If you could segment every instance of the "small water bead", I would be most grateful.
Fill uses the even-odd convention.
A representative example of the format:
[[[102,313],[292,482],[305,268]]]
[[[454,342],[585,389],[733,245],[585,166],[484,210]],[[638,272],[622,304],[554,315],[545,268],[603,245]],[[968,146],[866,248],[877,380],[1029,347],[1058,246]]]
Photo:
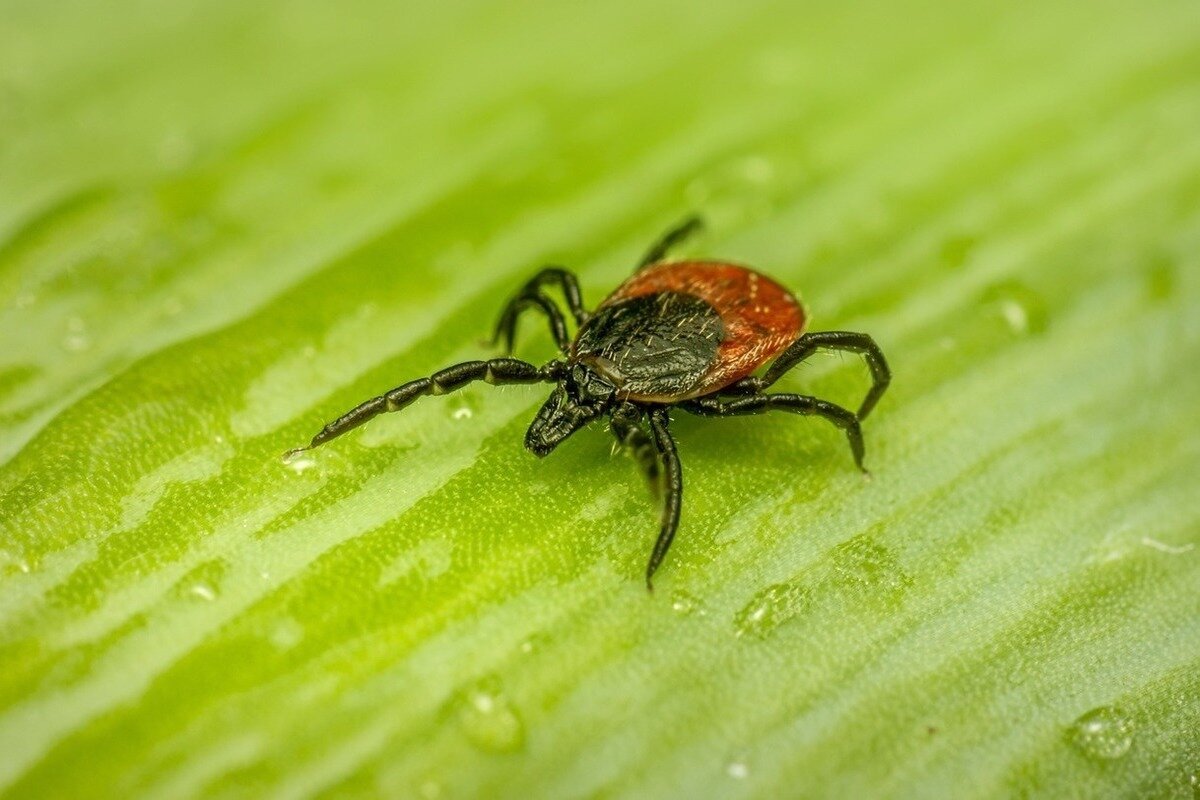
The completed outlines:
[[[305,628],[295,619],[291,617],[285,617],[278,622],[271,631],[268,638],[270,642],[277,650],[284,651],[292,649],[304,639]]]
[[[469,420],[476,414],[475,402],[471,394],[457,394],[452,396],[444,402],[444,409],[446,414],[452,419],[456,421],[462,421]]]
[[[750,600],[734,617],[735,636],[740,637],[766,638],[780,626],[806,610],[810,602],[810,593],[807,587],[794,583],[782,583],[770,586],[755,594]]]
[[[729,777],[738,780],[744,780],[749,776],[750,771],[747,765],[742,760],[737,760],[729,763],[726,767],[726,772]]]
[[[1067,730],[1070,742],[1090,757],[1099,759],[1110,760],[1121,758],[1129,751],[1133,743],[1134,729],[1132,721],[1124,714],[1114,707],[1104,706],[1089,711],[1078,718]]]
[[[67,320],[67,332],[62,341],[64,349],[73,352],[83,352],[91,347],[91,340],[87,333],[86,325],[81,317],[73,316]]]
[[[317,461],[313,456],[309,455],[309,451],[303,450],[290,453],[284,456],[283,461],[284,465],[298,475],[302,474],[317,465]]]
[[[1048,325],[1048,313],[1044,300],[1034,291],[1024,284],[1017,281],[1004,281],[990,287],[985,294],[985,300],[994,303],[1000,315],[1013,333],[1019,335],[1043,333]]]
[[[685,591],[677,590],[672,594],[671,605],[672,610],[679,614],[687,616],[694,613],[700,616],[706,615],[706,610],[697,598]]]
[[[481,750],[496,753],[515,752],[523,747],[525,735],[523,723],[515,710],[504,695],[499,680],[494,677],[487,677],[463,691],[457,701],[457,718],[468,740]]]
[[[29,562],[24,558],[7,550],[0,550],[0,574],[13,573],[30,574],[31,568]]]
[[[217,596],[216,592],[210,585],[203,583],[199,583],[194,585],[190,588],[189,593],[193,596],[206,601],[211,602],[215,600]]]
[[[525,655],[529,655],[544,650],[550,642],[550,638],[547,634],[540,632],[532,634],[522,641],[519,646],[520,652]]]

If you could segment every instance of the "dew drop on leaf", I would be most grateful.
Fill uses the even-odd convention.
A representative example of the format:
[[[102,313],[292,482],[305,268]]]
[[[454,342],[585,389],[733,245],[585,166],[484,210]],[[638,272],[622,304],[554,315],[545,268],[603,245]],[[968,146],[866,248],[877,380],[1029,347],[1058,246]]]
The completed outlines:
[[[523,747],[525,735],[524,726],[516,711],[505,696],[499,680],[493,676],[481,680],[464,690],[456,701],[456,716],[468,740],[481,750],[497,753],[515,752]]]
[[[286,454],[283,459],[283,464],[289,469],[298,475],[303,473],[316,466],[317,462],[313,457],[307,454],[307,451],[302,450]]]
[[[681,590],[678,590],[672,593],[671,604],[672,610],[679,614],[687,616],[694,613],[703,616],[706,612],[703,606],[697,598],[689,593]]]
[[[31,570],[30,566],[27,560],[7,550],[0,549],[0,575],[8,573],[17,573],[28,574]]]
[[[280,651],[285,651],[294,647],[302,641],[305,633],[304,627],[295,619],[291,617],[283,617],[273,628],[268,637],[271,644]]]
[[[1119,710],[1108,706],[1103,706],[1089,711],[1078,718],[1070,727],[1068,733],[1070,742],[1087,755],[1097,759],[1112,760],[1124,756],[1130,749],[1133,742],[1134,728],[1130,719]]]
[[[810,600],[809,592],[806,587],[793,583],[783,583],[770,586],[756,593],[750,600],[734,617],[735,633],[737,637],[765,638],[781,625],[803,612],[808,607]]]
[[[1026,285],[1018,281],[1009,280],[992,285],[986,292],[985,299],[993,304],[1012,332],[1018,335],[1044,333],[1048,322],[1048,313],[1045,302],[1040,295]]]
[[[458,394],[451,397],[448,401],[443,404],[444,411],[452,420],[459,421],[470,420],[476,413],[475,402],[472,396],[463,394]]]
[[[190,588],[189,592],[192,596],[205,601],[211,602],[215,600],[217,596],[215,589],[207,583],[197,583]]]

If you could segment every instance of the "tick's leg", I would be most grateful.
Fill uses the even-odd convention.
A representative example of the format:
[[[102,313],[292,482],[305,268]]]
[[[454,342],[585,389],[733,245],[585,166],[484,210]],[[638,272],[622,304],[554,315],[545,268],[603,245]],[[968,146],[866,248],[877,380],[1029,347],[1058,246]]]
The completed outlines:
[[[856,465],[863,471],[864,445],[858,417],[850,411],[830,402],[809,396],[793,394],[759,394],[750,396],[727,399],[705,397],[681,403],[680,407],[691,413],[703,416],[734,416],[758,414],[774,410],[782,410],[800,414],[821,416],[844,431],[848,439]]]
[[[561,362],[553,362],[541,367],[513,358],[500,358],[487,361],[470,361],[447,367],[428,377],[411,381],[363,403],[326,425],[314,436],[309,445],[289,451],[285,457],[316,447],[355,428],[381,413],[401,410],[421,396],[447,394],[475,381],[482,380],[493,385],[550,382],[557,380]]]
[[[549,266],[543,268],[528,281],[522,287],[514,296],[513,300],[525,296],[539,294],[543,286],[556,284],[562,292],[568,307],[576,323],[581,324],[587,319],[588,315],[583,306],[582,296],[577,277],[567,269],[556,266]]]
[[[639,263],[635,271],[639,271],[652,264],[659,262],[666,256],[670,249],[679,244],[694,234],[700,232],[704,227],[703,219],[696,214],[687,218],[677,225],[669,230],[656,242],[652,246]]]
[[[516,326],[521,312],[529,308],[538,308],[546,315],[553,336],[560,352],[566,352],[570,344],[565,320],[560,309],[543,295],[536,293],[516,296],[509,301],[497,323],[492,340],[492,345],[503,339],[504,352],[509,355],[513,350]]]
[[[667,553],[678,527],[681,509],[683,485],[681,467],[675,443],[669,431],[669,419],[666,409],[657,408],[649,412],[648,417],[655,447],[662,462],[665,480],[666,496],[663,503],[660,531],[647,566],[646,575],[647,588],[652,590],[652,578]]]
[[[640,426],[641,412],[630,404],[617,409],[611,417],[611,430],[621,448],[628,451],[643,473],[653,496],[658,499],[661,495],[660,470],[657,454],[653,443]]]
[[[761,391],[774,383],[790,369],[819,350],[840,350],[862,354],[871,371],[873,382],[856,415],[861,420],[867,417],[890,383],[891,373],[884,355],[872,338],[868,334],[840,331],[808,333],[800,337],[775,360],[762,378],[748,378],[734,385]]]
[[[511,352],[516,326],[520,313],[527,308],[534,307],[540,308],[549,318],[551,329],[560,350],[564,352],[569,343],[566,332],[565,321],[561,312],[541,291],[541,287],[548,284],[557,284],[562,292],[572,316],[577,324],[585,322],[588,316],[582,304],[582,296],[576,276],[563,267],[544,267],[511,297],[502,312],[496,326],[492,341],[493,345],[503,339],[506,345],[506,352]]]

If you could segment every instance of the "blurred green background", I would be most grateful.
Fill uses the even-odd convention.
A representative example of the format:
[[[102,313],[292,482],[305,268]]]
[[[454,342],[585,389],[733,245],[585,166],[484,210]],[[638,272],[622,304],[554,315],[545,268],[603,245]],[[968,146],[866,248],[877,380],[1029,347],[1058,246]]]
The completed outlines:
[[[1200,797],[1200,157],[1200,7],[1195,2],[605,3],[4,2],[0,11],[0,788],[5,797],[977,797]],[[675,416],[686,485],[683,528],[650,596],[639,578],[656,530],[642,479],[601,427],[581,433],[541,463],[521,449],[522,432],[544,389],[479,387],[420,403],[286,466],[278,456],[355,402],[444,365],[490,352],[480,343],[506,294],[544,262],[575,267],[592,304],[618,283],[661,229],[693,210],[707,214],[711,232],[687,252],[752,263],[801,293],[818,328],[870,331],[887,351],[897,379],[866,427],[871,482],[856,474],[839,433],[819,422],[786,416],[714,421]],[[824,357],[796,372],[786,386],[852,404],[867,386],[857,359]],[[548,335],[530,323],[518,347],[534,361],[552,356]]]

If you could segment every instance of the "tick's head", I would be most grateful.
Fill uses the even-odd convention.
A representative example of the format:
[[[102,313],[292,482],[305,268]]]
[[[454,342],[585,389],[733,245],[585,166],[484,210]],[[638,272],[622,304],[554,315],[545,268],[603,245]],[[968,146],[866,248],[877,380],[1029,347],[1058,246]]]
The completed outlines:
[[[576,363],[562,375],[552,394],[538,412],[527,432],[525,439],[525,447],[539,457],[545,457],[559,444],[580,428],[604,414],[612,407],[615,399],[615,389],[613,385],[586,365]]]

